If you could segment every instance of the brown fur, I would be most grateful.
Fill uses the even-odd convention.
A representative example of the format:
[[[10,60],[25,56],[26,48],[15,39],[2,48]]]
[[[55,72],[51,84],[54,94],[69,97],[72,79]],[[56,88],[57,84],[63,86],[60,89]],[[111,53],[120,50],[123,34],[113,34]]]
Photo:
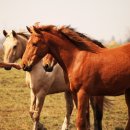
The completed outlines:
[[[63,27],[59,28],[59,29],[54,26],[50,25],[51,26],[46,26],[39,28],[40,29],[35,31],[39,32],[39,30],[49,32],[49,30],[52,34],[56,34],[64,38],[64,37],[69,40],[73,40],[71,41],[76,43],[75,44],[78,42],[76,41],[80,41],[77,43],[79,44],[75,45],[81,49],[82,43],[84,44],[84,40],[92,40],[90,39],[86,36],[83,34],[76,32],[71,28],[67,27]],[[94,117],[95,117],[94,119],[95,130],[100,130],[102,129],[101,120],[102,122],[103,111],[103,107],[104,97],[100,97],[96,96],[92,98],[91,99],[94,112]],[[101,47],[104,47],[101,43],[95,40],[95,41],[93,40],[95,44]],[[69,35],[69,33],[65,31],[64,33],[64,29],[65,29],[71,32],[73,34]],[[89,113],[87,113],[87,122],[89,122]],[[45,56],[47,57],[45,61],[48,62],[48,59],[51,57]],[[74,98],[75,102],[77,102],[77,100],[78,99]],[[88,112],[89,111],[89,107],[87,107]],[[89,128],[89,123],[88,125],[88,130]],[[36,32],[33,33],[36,34]],[[76,37],[76,39],[73,38]],[[32,32],[34,31],[29,31]],[[60,33],[60,35],[58,34],[59,33]],[[85,44],[84,46],[86,46]],[[72,38],[69,38],[70,37]],[[58,33],[57,32],[58,31]]]
[[[44,31],[40,34],[32,33],[23,57],[22,60],[23,70],[29,70],[43,57],[48,53],[51,53],[61,66],[66,73],[66,76],[68,80],[68,84],[70,85],[70,90],[72,91],[74,99],[78,101],[77,125],[78,130],[87,130],[86,118],[85,114],[88,106],[89,95],[101,95],[99,96],[108,95],[115,96],[120,95],[125,93],[127,106],[128,106],[128,117],[129,115],[127,126],[125,130],[130,130],[130,84],[129,86],[130,78],[130,44],[128,44],[118,48],[110,49],[102,48],[96,45],[94,41],[90,39],[86,40],[76,33],[76,32],[68,30],[68,32],[64,31],[64,33],[69,39],[64,36],[58,33],[60,32],[54,28],[55,29],[49,32]],[[80,44],[84,44],[86,47],[83,51]],[[77,40],[73,41],[73,36]],[[79,46],[75,45],[78,44]]]

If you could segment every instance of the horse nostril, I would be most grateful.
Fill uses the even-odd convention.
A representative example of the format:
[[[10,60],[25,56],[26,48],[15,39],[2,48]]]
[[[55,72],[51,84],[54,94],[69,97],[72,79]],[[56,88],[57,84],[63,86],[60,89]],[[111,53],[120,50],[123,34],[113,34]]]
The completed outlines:
[[[22,64],[22,65],[23,70],[26,66],[25,64]]]
[[[26,71],[26,67],[23,67],[23,70]]]
[[[45,71],[48,72],[52,72],[53,71],[53,67],[52,67],[47,64],[44,66],[43,66]]]
[[[46,69],[50,66],[47,64],[43,67]]]
[[[11,70],[11,67],[4,67],[5,70]]]
[[[28,67],[24,64],[23,63],[22,67],[24,71],[26,71]]]
[[[29,71],[29,73],[32,69],[32,66],[26,66],[24,63],[22,67],[24,71]]]

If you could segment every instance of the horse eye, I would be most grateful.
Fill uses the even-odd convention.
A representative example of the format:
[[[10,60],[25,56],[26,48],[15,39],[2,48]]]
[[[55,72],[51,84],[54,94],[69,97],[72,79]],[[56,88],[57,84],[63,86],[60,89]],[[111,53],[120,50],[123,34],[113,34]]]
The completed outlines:
[[[12,48],[15,49],[17,48],[17,45],[16,45]]]

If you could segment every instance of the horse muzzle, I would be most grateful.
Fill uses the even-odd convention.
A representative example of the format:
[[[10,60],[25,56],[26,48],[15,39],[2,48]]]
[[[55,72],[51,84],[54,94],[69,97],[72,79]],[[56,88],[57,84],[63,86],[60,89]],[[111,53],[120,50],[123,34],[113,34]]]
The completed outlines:
[[[23,63],[22,68],[25,72],[26,71],[30,72],[32,70],[32,66],[27,66],[24,64]]]
[[[11,70],[12,67],[4,67],[5,70]]]
[[[47,64],[44,66],[43,67],[46,72],[52,72],[53,71],[53,67],[51,67]]]

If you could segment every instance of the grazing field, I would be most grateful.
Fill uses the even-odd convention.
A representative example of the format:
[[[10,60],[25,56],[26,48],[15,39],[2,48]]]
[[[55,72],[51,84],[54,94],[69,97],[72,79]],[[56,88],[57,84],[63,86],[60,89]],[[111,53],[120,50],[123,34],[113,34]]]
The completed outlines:
[[[30,88],[26,87],[24,75],[25,75],[25,72],[13,69],[10,71],[5,71],[4,69],[0,69],[0,130],[31,130],[32,126],[32,119],[31,121],[28,111],[29,113],[30,97]],[[61,93],[60,94],[56,94],[48,96],[46,98],[44,107],[42,111],[41,118],[41,122],[43,122],[47,128],[49,130],[60,130],[64,118],[65,112],[65,104],[64,95],[65,94]],[[124,130],[126,124],[127,118],[127,110],[124,98],[124,96],[121,96],[117,97],[107,97],[112,100],[112,104],[110,108],[105,108],[103,122],[103,130]],[[72,116],[70,128],[72,130],[76,130],[75,125],[76,109],[74,109]],[[92,111],[91,114],[91,125],[93,126],[93,120]],[[93,130],[92,126],[91,130]]]

